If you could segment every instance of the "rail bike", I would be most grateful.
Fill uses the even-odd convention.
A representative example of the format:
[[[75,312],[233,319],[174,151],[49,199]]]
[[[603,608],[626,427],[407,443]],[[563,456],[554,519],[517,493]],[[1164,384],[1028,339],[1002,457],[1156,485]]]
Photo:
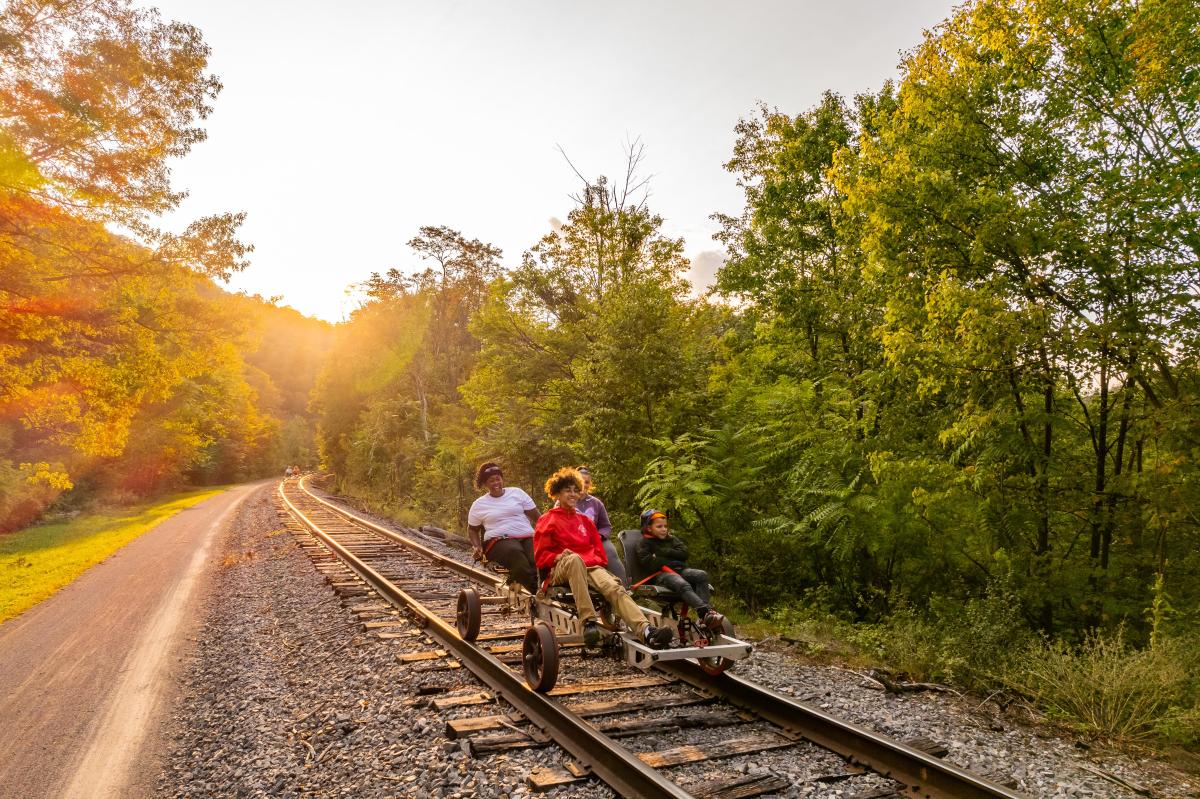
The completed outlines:
[[[646,577],[630,554],[640,534],[639,530],[627,530],[620,533],[626,571],[635,587],[630,592],[652,625],[674,629],[675,637],[667,648],[655,649],[639,640],[614,613],[600,594],[593,589],[589,593],[596,611],[602,636],[598,651],[643,671],[660,662],[693,659],[707,674],[718,675],[752,654],[753,645],[735,638],[733,624],[723,618],[721,630],[711,630],[695,618],[681,596],[660,586],[644,582]],[[509,611],[528,615],[530,623],[522,638],[522,664],[525,681],[532,690],[545,693],[555,686],[559,672],[559,646],[565,644],[584,644],[583,625],[577,614],[574,598],[567,586],[552,586],[534,595],[507,576],[506,569],[493,562],[487,562],[487,568],[496,575],[495,592]],[[475,641],[481,629],[483,599],[476,588],[461,589],[457,597],[456,624],[460,636],[467,641]]]

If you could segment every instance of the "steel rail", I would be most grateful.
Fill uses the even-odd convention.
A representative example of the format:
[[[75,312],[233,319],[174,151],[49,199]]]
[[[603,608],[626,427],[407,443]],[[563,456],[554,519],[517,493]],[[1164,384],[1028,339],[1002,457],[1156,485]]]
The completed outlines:
[[[893,739],[832,716],[812,706],[727,673],[713,677],[686,660],[656,664],[656,668],[710,694],[716,695],[859,765],[902,783],[907,795],[932,799],[1029,799],[1025,795],[995,783]]]
[[[865,768],[902,783],[906,794],[929,799],[1029,799],[1026,795],[1000,785],[883,735],[834,717],[812,706],[726,673],[718,676],[709,675],[695,664],[685,661],[658,662],[654,667],[705,691],[718,695],[780,727]],[[496,583],[495,575],[472,567],[428,549],[417,542],[380,526],[309,492],[301,480],[300,487],[308,496],[342,516],[413,548],[464,575],[488,583]]]
[[[500,697],[553,737],[555,742],[621,795],[649,799],[689,799],[692,795],[644,763],[635,755],[575,714],[544,696],[528,689],[523,680],[490,653],[463,640],[456,630],[400,588],[379,574],[321,529],[288,498],[281,483],[278,490],[283,501],[314,535],[378,593],[397,606],[406,607],[416,614],[423,629]],[[430,550],[424,550],[441,561],[444,557]],[[494,581],[494,576],[480,571],[484,577]]]
[[[495,573],[476,568],[428,548],[412,538],[393,531],[313,494],[303,483],[310,478],[308,474],[298,482],[299,488],[310,498],[343,517],[416,551],[422,555],[470,579],[488,584],[495,585],[500,580]]]

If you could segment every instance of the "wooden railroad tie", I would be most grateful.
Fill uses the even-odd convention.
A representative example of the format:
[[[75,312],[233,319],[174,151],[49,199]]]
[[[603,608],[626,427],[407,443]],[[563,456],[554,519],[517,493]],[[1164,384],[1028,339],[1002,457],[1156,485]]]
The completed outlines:
[[[649,720],[645,719],[615,720],[595,725],[599,731],[612,738],[618,738],[651,733],[670,733],[689,728],[703,727],[707,728],[736,725],[747,721],[741,714],[728,711],[696,712],[680,714],[673,718]],[[497,735],[468,738],[471,752],[477,754],[541,746],[549,742],[545,735],[536,727],[526,727],[519,730]]]
[[[698,762],[706,760],[793,746],[796,742],[780,735],[766,735],[733,739],[705,745],[687,745],[659,752],[642,753],[637,756],[647,765],[656,768],[661,768]]]
[[[694,694],[688,694],[683,696],[672,696],[647,699],[566,703],[566,708],[582,718],[590,718],[604,715],[678,707],[684,707],[712,703],[714,699]],[[446,727],[446,736],[452,740],[472,733],[504,728],[524,722],[520,714],[499,714],[485,716],[465,717],[448,721]]]
[[[629,678],[625,677],[615,679],[607,678],[595,678],[568,684],[561,684],[547,693],[556,696],[595,692],[639,688],[670,684],[670,680],[652,675]],[[472,692],[452,694],[433,700],[433,706],[439,711],[454,707],[469,705],[485,704],[494,700],[490,692]]]

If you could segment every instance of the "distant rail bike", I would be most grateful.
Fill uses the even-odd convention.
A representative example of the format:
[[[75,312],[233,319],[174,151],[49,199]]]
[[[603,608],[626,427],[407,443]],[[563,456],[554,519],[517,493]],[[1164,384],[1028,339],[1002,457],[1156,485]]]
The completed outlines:
[[[603,633],[599,651],[644,671],[659,662],[691,659],[710,675],[718,675],[753,653],[752,645],[734,637],[733,625],[725,618],[721,630],[711,630],[694,617],[681,596],[657,585],[643,582],[635,585],[631,593],[652,625],[674,629],[676,636],[668,648],[656,649],[639,640],[612,612],[608,604],[597,591],[589,592],[599,617],[597,621]],[[488,567],[496,576],[495,591],[511,611],[528,615],[530,622],[522,640],[522,666],[526,682],[533,691],[546,692],[555,686],[559,672],[559,645],[569,643],[584,644],[584,631],[570,589],[565,586],[552,586],[533,594],[507,576],[507,572],[495,563],[487,563]],[[483,600],[476,588],[462,588],[457,596],[456,624],[460,637],[473,642],[480,633]],[[639,532],[635,530],[621,533],[627,572],[633,580],[642,579],[634,559],[628,555]],[[645,607],[641,601],[651,603],[655,609]]]

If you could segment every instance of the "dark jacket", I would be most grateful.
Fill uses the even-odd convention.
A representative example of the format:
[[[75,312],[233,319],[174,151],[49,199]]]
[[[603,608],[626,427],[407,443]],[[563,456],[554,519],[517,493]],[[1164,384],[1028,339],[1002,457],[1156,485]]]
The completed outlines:
[[[684,541],[673,535],[669,535],[664,539],[644,535],[636,548],[636,559],[646,575],[658,572],[665,566],[678,570],[687,568],[688,548]]]

